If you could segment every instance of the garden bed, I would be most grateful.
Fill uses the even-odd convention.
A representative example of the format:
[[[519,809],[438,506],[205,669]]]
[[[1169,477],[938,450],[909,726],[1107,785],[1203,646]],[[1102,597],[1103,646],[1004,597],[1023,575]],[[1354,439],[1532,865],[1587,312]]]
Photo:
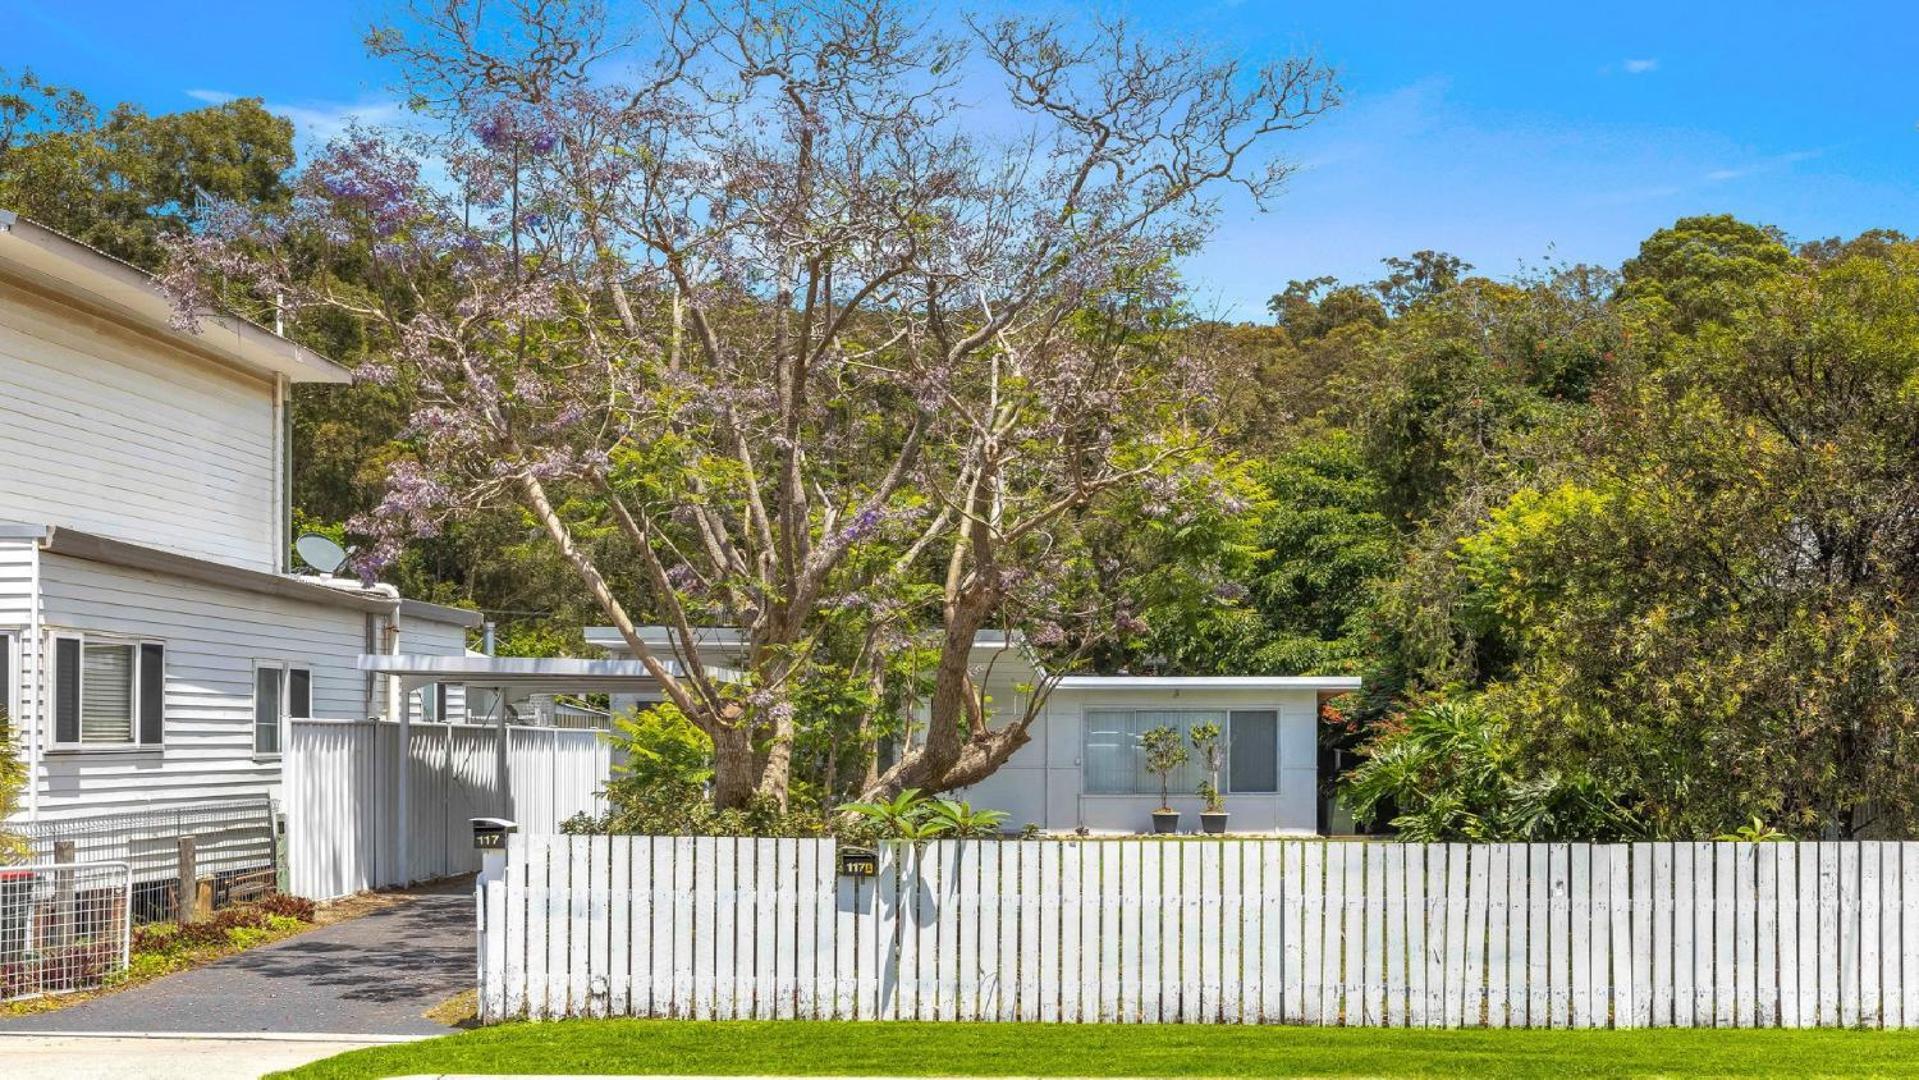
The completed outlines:
[[[0,1005],[0,1015],[18,1015],[56,1010],[174,973],[188,970],[258,946],[285,939],[318,925],[314,903],[301,898],[275,893],[254,902],[223,908],[204,920],[189,924],[158,922],[133,928],[128,968],[108,975],[98,989],[46,995]]]

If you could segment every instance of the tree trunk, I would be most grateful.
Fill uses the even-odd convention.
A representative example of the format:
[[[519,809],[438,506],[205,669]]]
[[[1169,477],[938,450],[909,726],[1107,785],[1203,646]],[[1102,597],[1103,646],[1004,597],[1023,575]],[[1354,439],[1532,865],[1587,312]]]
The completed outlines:
[[[760,776],[750,738],[742,725],[735,723],[716,727],[713,733],[714,763],[713,798],[717,809],[740,809],[746,806],[759,785]]]
[[[881,801],[892,798],[909,787],[930,795],[973,784],[991,775],[1020,748],[1031,741],[1030,728],[1026,723],[1015,723],[962,744],[953,760],[945,764],[921,751],[913,753],[884,775],[869,779],[858,801]]]

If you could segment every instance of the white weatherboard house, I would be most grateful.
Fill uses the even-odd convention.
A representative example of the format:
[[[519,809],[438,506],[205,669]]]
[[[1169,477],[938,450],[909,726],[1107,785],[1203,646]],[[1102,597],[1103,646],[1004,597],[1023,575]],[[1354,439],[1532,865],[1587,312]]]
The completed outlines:
[[[1222,729],[1227,753],[1221,783],[1230,832],[1311,836],[1317,832],[1319,806],[1317,728],[1321,699],[1360,688],[1359,678],[1331,676],[1170,677],[1155,676],[1067,676],[1057,680],[1031,730],[1031,741],[990,777],[958,794],[976,806],[1007,811],[1011,826],[1032,823],[1052,832],[1137,833],[1149,831],[1151,811],[1159,805],[1159,779],[1145,770],[1139,735],[1166,724],[1184,733],[1208,721]],[[1019,687],[1039,684],[1039,674],[1024,647],[1000,634],[981,633],[972,650],[971,666],[1000,712],[1024,712]],[[1198,828],[1200,766],[1195,760],[1171,778],[1172,806],[1182,811],[1182,830]],[[712,629],[698,632],[702,663],[724,668],[737,666],[743,642],[738,630]],[[620,658],[631,654],[624,640],[614,628],[590,628],[586,640]],[[673,654],[674,636],[663,627],[643,627],[641,639],[664,656]],[[658,696],[615,697],[615,712]]]
[[[396,684],[362,669],[362,653],[462,655],[478,614],[401,599],[392,589],[292,573],[288,564],[289,396],[294,383],[345,383],[346,370],[262,328],[231,318],[208,318],[198,334],[171,328],[169,304],[144,273],[42,227],[0,210],[0,694],[32,775],[19,815],[29,822],[243,797],[280,797],[290,726],[307,718],[357,722],[392,713]]]

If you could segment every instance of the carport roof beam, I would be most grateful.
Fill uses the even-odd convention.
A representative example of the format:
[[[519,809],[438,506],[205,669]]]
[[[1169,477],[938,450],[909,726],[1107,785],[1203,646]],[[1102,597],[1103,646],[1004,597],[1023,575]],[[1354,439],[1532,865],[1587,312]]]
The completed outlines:
[[[362,654],[357,661],[359,671],[398,678],[405,693],[436,683],[451,683],[529,693],[646,693],[659,691],[659,683],[640,661],[628,660],[428,655],[421,654]],[[739,673],[725,669],[708,669],[708,674],[719,681],[738,681]]]

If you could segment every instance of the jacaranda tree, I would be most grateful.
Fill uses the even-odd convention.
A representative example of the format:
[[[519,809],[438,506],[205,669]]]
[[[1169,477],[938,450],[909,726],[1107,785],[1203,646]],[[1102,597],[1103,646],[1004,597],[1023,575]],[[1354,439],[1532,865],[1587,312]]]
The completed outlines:
[[[786,800],[801,697],[824,669],[858,681],[906,649],[926,649],[924,735],[863,794],[945,790],[987,775],[1025,741],[1044,689],[1013,715],[996,715],[968,658],[977,630],[996,625],[1057,653],[1056,669],[1105,636],[1140,629],[1118,568],[1099,565],[1077,524],[1091,507],[1164,516],[1220,497],[1212,450],[1220,416],[1209,357],[1162,332],[1178,295],[1172,263],[1205,238],[1219,191],[1234,184],[1263,199],[1286,173],[1270,144],[1335,103],[1328,69],[1299,57],[1256,68],[1143,37],[1124,25],[979,18],[939,31],[889,0],[662,5],[629,19],[588,0],[426,4],[372,46],[400,63],[430,130],[356,131],[305,168],[286,213],[215,213],[177,251],[170,280],[187,312],[213,301],[276,303],[290,319],[349,316],[366,326],[362,378],[399,380],[414,389],[409,455],[392,467],[384,505],[359,522],[367,573],[455,516],[502,503],[521,506],[683,715],[713,741],[715,801]],[[693,645],[700,625],[737,625],[748,641],[738,677],[702,665]],[[635,627],[652,618],[673,629],[671,650],[649,647]],[[601,564],[611,542],[639,569],[624,581]],[[324,272],[340,258],[356,260],[351,277]]]

